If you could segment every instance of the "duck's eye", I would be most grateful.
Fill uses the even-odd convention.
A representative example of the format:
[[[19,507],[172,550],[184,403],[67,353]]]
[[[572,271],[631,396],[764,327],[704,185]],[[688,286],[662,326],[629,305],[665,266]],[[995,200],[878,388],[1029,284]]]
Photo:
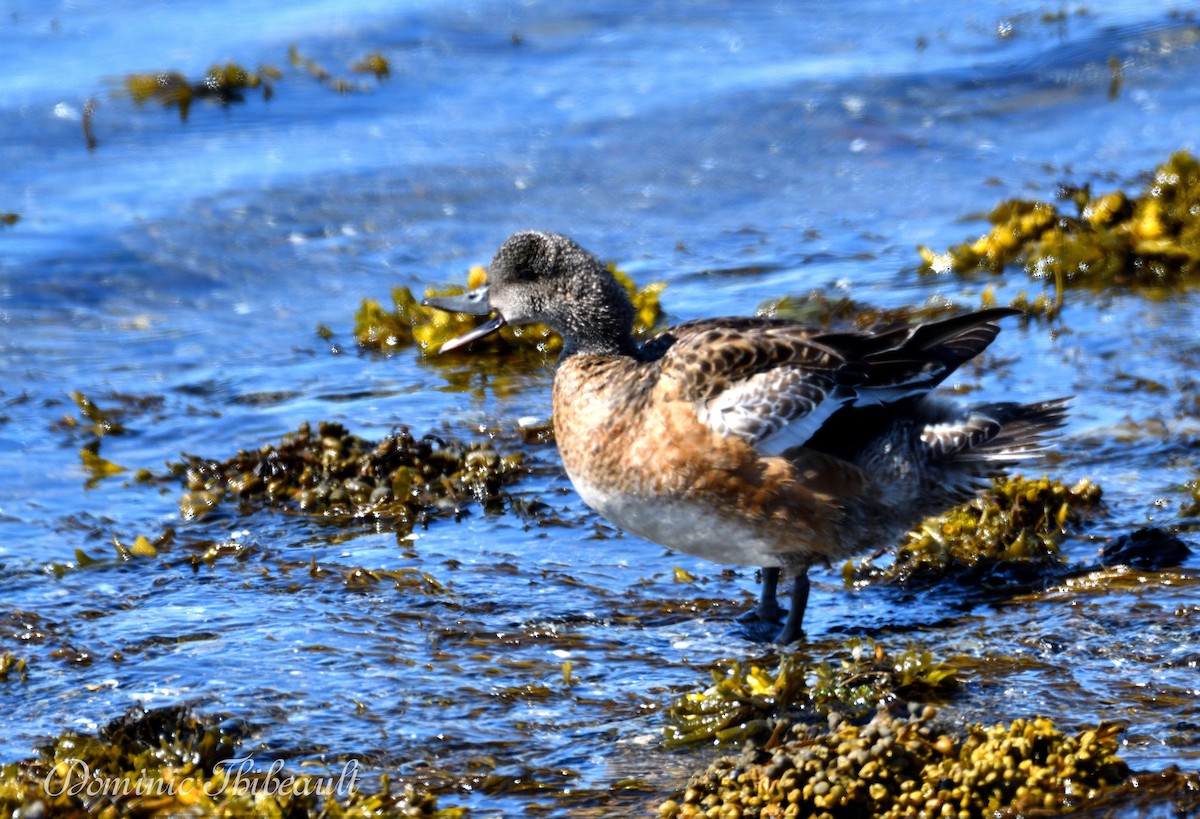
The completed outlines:
[[[537,278],[537,274],[533,265],[527,264],[517,266],[516,275],[517,280],[527,282],[533,281]]]

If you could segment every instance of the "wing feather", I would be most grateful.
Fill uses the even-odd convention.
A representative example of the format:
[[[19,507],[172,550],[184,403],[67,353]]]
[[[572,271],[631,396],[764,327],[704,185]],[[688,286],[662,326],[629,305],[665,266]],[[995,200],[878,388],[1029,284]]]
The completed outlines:
[[[673,384],[677,398],[692,402],[699,420],[721,434],[740,438],[765,454],[776,455],[807,444],[841,408],[885,405],[930,392],[962,364],[986,348],[1000,331],[996,321],[1017,311],[998,307],[917,326],[900,326],[881,331],[830,331],[767,318],[704,319],[679,325],[647,343],[642,352],[645,358],[658,361],[661,375]],[[956,448],[993,432],[978,418],[975,427],[931,429],[926,443],[936,448]]]
[[[790,323],[757,323],[737,325],[705,321],[674,329],[678,337],[660,361],[664,374],[679,383],[679,397],[694,402],[698,420],[724,435],[740,438],[766,454],[779,454],[806,442],[836,410],[855,397],[844,385],[857,380],[843,355],[815,340],[819,332]]]

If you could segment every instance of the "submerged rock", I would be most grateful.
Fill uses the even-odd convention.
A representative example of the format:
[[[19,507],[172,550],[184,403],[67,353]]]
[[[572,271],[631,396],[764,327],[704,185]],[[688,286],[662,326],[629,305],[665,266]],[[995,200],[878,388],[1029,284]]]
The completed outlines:
[[[1103,566],[1125,565],[1140,569],[1155,571],[1180,565],[1191,555],[1191,548],[1177,536],[1156,527],[1144,527],[1125,535],[1119,536],[1100,550],[1100,561]]]

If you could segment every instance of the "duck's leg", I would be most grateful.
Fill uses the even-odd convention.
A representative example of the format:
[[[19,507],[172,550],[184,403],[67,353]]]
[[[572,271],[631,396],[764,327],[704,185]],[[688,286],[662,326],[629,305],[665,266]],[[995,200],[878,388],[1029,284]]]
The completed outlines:
[[[803,633],[802,623],[807,604],[810,588],[810,584],[807,572],[809,566],[805,564],[798,567],[791,592],[790,599],[791,604],[783,627],[776,638],[776,642],[781,645],[787,645],[800,639]]]
[[[761,567],[762,582],[759,603],[756,608],[742,616],[741,620],[759,620],[765,622],[779,622],[786,613],[779,605],[777,601],[777,586],[781,571],[780,567]]]

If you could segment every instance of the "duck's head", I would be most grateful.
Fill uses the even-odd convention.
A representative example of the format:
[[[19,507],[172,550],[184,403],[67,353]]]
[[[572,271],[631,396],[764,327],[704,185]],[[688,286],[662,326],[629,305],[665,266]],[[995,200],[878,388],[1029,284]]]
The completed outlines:
[[[497,251],[488,269],[487,284],[460,296],[426,298],[423,304],[442,310],[490,317],[488,321],[443,345],[440,351],[447,352],[494,332],[506,324],[542,323],[559,333],[564,339],[564,355],[579,352],[630,354],[635,347],[632,332],[635,311],[625,291],[605,266],[565,235],[524,230],[509,237]]]

